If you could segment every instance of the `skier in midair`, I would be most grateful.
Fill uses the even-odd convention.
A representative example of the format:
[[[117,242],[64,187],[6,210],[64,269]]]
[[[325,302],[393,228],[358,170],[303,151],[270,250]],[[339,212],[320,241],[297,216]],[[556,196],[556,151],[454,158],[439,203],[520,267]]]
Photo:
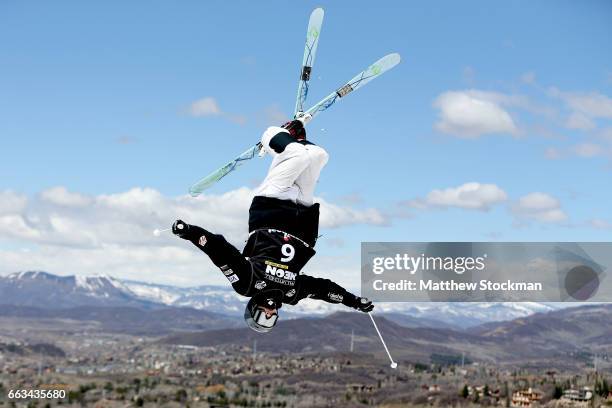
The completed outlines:
[[[304,298],[318,299],[331,303],[340,303],[363,312],[370,312],[374,306],[370,300],[352,294],[331,280],[309,276],[299,272],[315,253],[314,248],[318,236],[319,204],[314,202],[314,189],[322,169],[328,161],[328,154],[324,149],[307,140],[304,125],[310,118],[306,115],[280,127],[272,126],[263,133],[261,141],[263,151],[273,157],[272,163],[265,179],[256,191],[249,210],[249,236],[242,253],[221,236],[208,231],[203,228],[178,220],[173,224],[172,233],[191,242],[208,255],[212,262],[222,271],[237,293],[251,298],[245,308],[244,317],[248,327],[259,332],[269,332],[278,321],[278,310],[284,303],[294,305]]]

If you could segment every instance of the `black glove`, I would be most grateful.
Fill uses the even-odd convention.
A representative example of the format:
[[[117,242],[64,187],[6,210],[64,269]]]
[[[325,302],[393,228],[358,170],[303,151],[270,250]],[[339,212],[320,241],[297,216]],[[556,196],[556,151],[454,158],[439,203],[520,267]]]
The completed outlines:
[[[187,224],[183,221],[179,219],[175,221],[172,227],[172,233],[184,239],[188,239],[187,237],[189,229],[189,224]]]
[[[299,120],[293,120],[288,122],[281,126],[283,128],[287,130],[291,135],[293,137],[298,140],[306,139],[306,131],[303,122]]]
[[[368,299],[364,297],[356,297],[355,299],[350,306],[357,310],[367,313],[371,312],[373,310],[374,306],[372,302]]]

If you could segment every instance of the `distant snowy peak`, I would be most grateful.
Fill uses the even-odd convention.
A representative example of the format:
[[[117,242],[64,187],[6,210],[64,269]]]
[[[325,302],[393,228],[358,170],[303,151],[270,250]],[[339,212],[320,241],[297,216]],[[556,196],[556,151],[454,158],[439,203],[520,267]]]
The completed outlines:
[[[73,276],[60,276],[40,271],[29,271],[10,274],[5,277],[0,277],[0,298],[4,304],[56,308],[71,307],[83,305],[94,306],[124,306],[129,305],[148,306],[125,286],[121,281],[106,275],[86,276],[81,275]]]
[[[141,282],[131,281],[124,281],[123,285],[136,296],[142,299],[145,299],[150,301],[167,305],[172,305],[175,301],[181,297],[181,290],[178,288]]]
[[[128,294],[132,294],[129,288],[122,283],[122,282],[107,275],[85,276],[80,276],[79,275],[72,277],[67,277],[74,279],[75,286],[92,292],[97,292],[101,290],[117,290]]]
[[[498,303],[377,303],[376,307],[379,313],[399,313],[422,319],[440,321],[465,327],[477,325],[488,322],[509,320],[534,314],[558,309],[559,307],[535,302],[509,303],[496,302]],[[231,314],[241,314],[244,307],[245,298],[235,293],[230,287],[206,286],[183,288],[124,280],[123,284],[137,296],[152,302],[161,303],[169,306],[188,307],[203,310],[214,310],[220,313]],[[344,306],[304,298],[298,305],[282,311],[293,316],[322,316],[345,310]]]
[[[16,305],[46,305],[57,308],[69,305],[87,305],[100,304],[117,306],[124,305],[166,306],[181,307],[213,311],[220,314],[241,315],[247,299],[234,292],[231,287],[211,286],[190,287],[186,288],[135,281],[117,279],[107,275],[85,276],[59,276],[40,271],[29,271],[12,274],[0,279],[0,296],[3,300]],[[495,321],[504,321],[528,316],[537,313],[560,309],[559,305],[530,302],[516,303],[376,303],[377,313],[398,314],[431,321],[443,322],[454,326],[467,327]],[[310,299],[306,299],[295,306],[282,311],[287,316],[295,317],[304,316],[322,316],[346,309],[341,305],[336,305]]]
[[[510,320],[529,316],[535,313],[546,312],[558,309],[560,307],[552,305],[535,303],[486,303],[474,302],[450,303],[432,302],[428,303],[422,302],[416,303],[390,302],[388,303],[376,303],[375,311],[388,316],[402,315],[428,322],[440,322],[445,324],[449,327],[466,328],[480,325],[485,323]]]
[[[40,271],[24,271],[22,272],[17,272],[7,275],[5,279],[14,280],[37,279],[57,279],[61,277],[46,272]]]
[[[214,310],[219,313],[228,314],[237,314],[242,313],[244,303],[247,299],[234,292],[231,288],[227,288],[214,286],[205,286],[185,288],[134,281],[123,281],[123,284],[134,294],[141,299],[162,304],[169,306],[182,307],[187,307],[202,310]]]
[[[41,271],[27,271],[23,272],[12,273],[5,278],[11,281],[44,281],[61,282],[68,285],[74,285],[75,287],[94,292],[101,289],[109,289],[111,288],[128,292],[130,290],[121,281],[106,275],[83,276],[83,275],[60,276]]]

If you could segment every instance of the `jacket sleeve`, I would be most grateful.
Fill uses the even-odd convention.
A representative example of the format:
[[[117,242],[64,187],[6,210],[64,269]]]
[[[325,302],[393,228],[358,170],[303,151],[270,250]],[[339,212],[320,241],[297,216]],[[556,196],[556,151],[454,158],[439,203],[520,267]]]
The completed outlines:
[[[349,307],[357,307],[359,300],[359,298],[336,283],[328,279],[317,278],[302,274],[300,277],[301,285],[299,293],[298,300],[309,298],[325,301],[329,303],[341,303]]]

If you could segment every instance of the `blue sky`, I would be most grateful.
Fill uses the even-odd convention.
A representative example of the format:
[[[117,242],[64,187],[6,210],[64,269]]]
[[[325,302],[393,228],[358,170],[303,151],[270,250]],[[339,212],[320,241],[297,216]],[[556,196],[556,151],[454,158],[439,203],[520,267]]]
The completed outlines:
[[[424,2],[268,2],[264,4],[248,2],[28,2],[6,1],[0,5],[0,136],[2,141],[0,227],[1,273],[35,267],[57,273],[108,273],[133,278],[144,268],[153,280],[185,284],[205,282],[211,270],[174,279],[152,267],[135,268],[132,252],[142,251],[144,262],[158,262],[145,256],[148,245],[173,251],[183,248],[169,238],[153,243],[132,237],[186,212],[202,224],[219,208],[205,206],[207,214],[198,213],[198,205],[179,198],[193,182],[254,143],[267,125],[278,124],[293,108],[308,14],[320,5],[326,12],[308,101],[312,104],[384,54],[399,51],[403,60],[399,66],[318,117],[308,129],[310,138],[327,149],[332,157],[321,178],[318,195],[342,212],[342,221],[329,220],[320,249],[319,274],[340,263],[345,264],[341,281],[357,280],[359,242],[382,240],[419,241],[469,240],[548,241],[607,241],[612,231],[611,187],[612,175],[612,4],[606,1]],[[230,195],[242,186],[251,188],[264,177],[268,160],[254,160],[209,191],[210,201],[226,193],[239,201],[249,199]],[[116,263],[73,263],[96,250],[101,258],[111,246]],[[212,109],[194,115],[193,104],[204,99]],[[230,213],[226,225],[240,241],[239,226]],[[174,275],[195,265],[196,259],[182,252],[186,262]],[[166,213],[154,207],[164,199]],[[67,236],[77,228],[82,239]]]

